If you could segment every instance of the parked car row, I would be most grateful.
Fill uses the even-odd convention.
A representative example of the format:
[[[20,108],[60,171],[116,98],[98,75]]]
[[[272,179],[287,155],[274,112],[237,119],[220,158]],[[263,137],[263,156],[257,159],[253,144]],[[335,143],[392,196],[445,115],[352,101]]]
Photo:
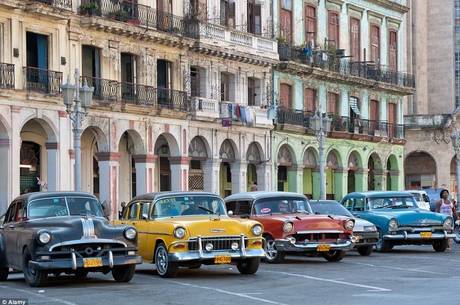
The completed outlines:
[[[331,262],[337,262],[343,259],[347,251],[355,248],[363,256],[371,255],[374,245],[382,252],[390,251],[393,246],[404,244],[431,244],[436,252],[445,251],[449,239],[454,238],[452,217],[423,210],[418,207],[413,195],[407,192],[372,192],[348,194],[340,203],[328,200],[310,201],[301,194],[282,192],[252,192],[235,194],[223,199],[213,193],[195,192],[176,192],[150,193],[136,197],[124,207],[119,219],[110,223],[107,217],[110,208],[100,204],[94,195],[77,192],[42,192],[21,195],[11,203],[0,224],[0,281],[6,280],[11,269],[23,272],[26,282],[31,286],[41,286],[47,283],[49,277],[69,274],[81,279],[86,277],[89,272],[111,273],[116,282],[129,282],[135,274],[135,265],[143,262],[154,263],[158,274],[162,277],[175,277],[180,268],[198,268],[202,265],[235,264],[240,274],[255,274],[262,258],[268,263],[281,263],[287,254],[294,255],[320,256]]]

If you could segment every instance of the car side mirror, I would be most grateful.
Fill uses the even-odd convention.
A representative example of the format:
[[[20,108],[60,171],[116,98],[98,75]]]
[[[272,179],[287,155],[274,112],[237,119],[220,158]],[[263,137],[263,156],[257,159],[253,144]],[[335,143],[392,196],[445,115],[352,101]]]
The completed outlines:
[[[110,217],[111,213],[111,207],[110,203],[106,200],[102,203],[103,212],[105,217]]]
[[[230,210],[227,212],[228,216],[232,217],[230,216],[234,216],[234,212],[231,210]]]

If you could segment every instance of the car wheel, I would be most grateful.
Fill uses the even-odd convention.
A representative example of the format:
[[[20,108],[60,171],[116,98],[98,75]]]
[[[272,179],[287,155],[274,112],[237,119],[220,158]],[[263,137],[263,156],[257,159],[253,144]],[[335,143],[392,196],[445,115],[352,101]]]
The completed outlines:
[[[283,252],[278,251],[275,244],[275,240],[270,236],[265,236],[264,241],[265,261],[268,263],[280,263],[284,260],[285,256],[285,253]]]
[[[32,287],[40,287],[45,285],[47,281],[48,275],[47,271],[41,270],[36,270],[30,267],[29,263],[32,259],[32,257],[28,249],[26,249],[23,254],[23,270],[25,279],[28,284]]]
[[[157,247],[155,251],[155,263],[157,272],[161,277],[168,278],[175,277],[177,274],[178,269],[178,265],[175,263],[170,261],[169,259],[169,255],[165,245],[161,242]]]
[[[444,239],[442,240],[437,240],[433,241],[432,245],[433,249],[437,252],[445,252],[446,248],[447,249],[449,241],[448,239]]]
[[[357,248],[357,250],[361,256],[370,256],[372,254],[373,250],[373,246],[371,245],[367,246],[362,246]]]
[[[2,268],[4,267],[0,268],[0,281],[6,281],[8,277],[9,273],[9,269],[8,267],[4,268]]]
[[[121,266],[117,266],[113,267],[112,271],[112,275],[115,281],[118,282],[130,282],[133,277],[135,273],[135,271],[136,265],[132,264],[131,265]]]
[[[380,229],[378,230],[379,234],[379,239],[376,244],[376,250],[379,252],[386,253],[384,252],[389,252],[392,250],[393,246],[390,241],[385,241],[383,238],[383,233]]]
[[[77,270],[75,273],[75,278],[81,280],[86,279],[87,276],[89,272],[88,270]]]
[[[245,259],[237,263],[237,268],[241,274],[249,275],[251,274],[255,274],[257,271],[259,267],[260,262],[260,258],[247,258],[249,259]]]
[[[330,251],[323,254],[323,256],[327,261],[332,262],[336,262],[341,261],[344,257],[346,253],[346,251],[340,250],[336,250],[334,251]]]

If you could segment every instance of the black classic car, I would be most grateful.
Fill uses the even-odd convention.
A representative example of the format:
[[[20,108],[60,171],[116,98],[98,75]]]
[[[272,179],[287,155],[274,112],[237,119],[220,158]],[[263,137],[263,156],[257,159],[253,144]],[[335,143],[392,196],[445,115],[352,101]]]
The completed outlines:
[[[94,196],[86,193],[78,192],[38,192],[21,195],[12,202],[8,209],[0,226],[0,281],[6,280],[9,273],[9,268],[16,270],[23,271],[26,282],[31,286],[35,287],[45,285],[50,275],[58,275],[62,273],[73,274],[78,278],[85,278],[89,272],[100,272],[107,273],[111,271],[114,279],[119,282],[127,282],[131,280],[135,271],[135,265],[142,262],[142,258],[137,255],[137,231],[131,226],[112,226],[104,215],[104,208]]]

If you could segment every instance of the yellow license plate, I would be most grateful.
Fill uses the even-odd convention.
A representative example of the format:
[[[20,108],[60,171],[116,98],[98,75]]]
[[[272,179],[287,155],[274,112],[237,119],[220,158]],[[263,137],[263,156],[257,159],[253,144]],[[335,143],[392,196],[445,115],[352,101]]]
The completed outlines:
[[[432,236],[432,232],[420,232],[420,234],[421,238],[428,239],[430,239]]]
[[[86,268],[90,268],[99,267],[103,266],[102,258],[84,258],[83,261],[83,267]]]
[[[330,251],[330,247],[331,249],[330,245],[318,245],[317,247],[317,251],[320,252],[326,252]]]
[[[230,264],[231,262],[231,256],[216,256],[214,260],[214,263],[217,264]]]

